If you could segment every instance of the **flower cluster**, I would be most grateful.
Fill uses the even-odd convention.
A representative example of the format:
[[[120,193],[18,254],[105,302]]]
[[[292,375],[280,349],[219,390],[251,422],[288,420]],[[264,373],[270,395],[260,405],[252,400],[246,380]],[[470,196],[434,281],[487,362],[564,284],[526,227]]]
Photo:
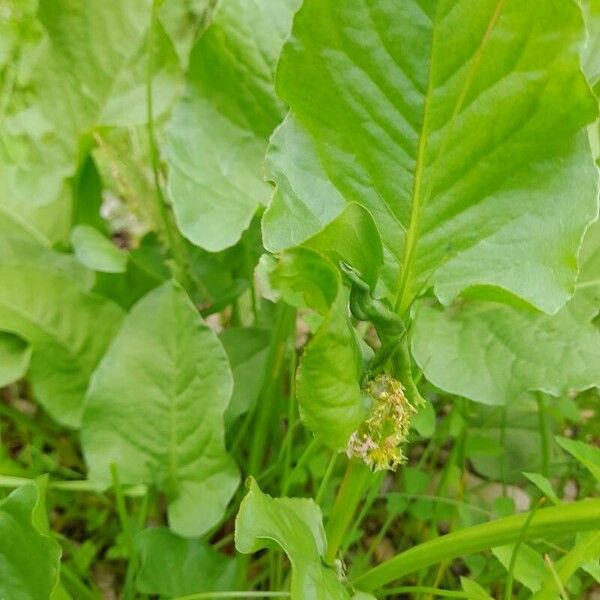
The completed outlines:
[[[411,417],[417,412],[405,396],[403,387],[400,382],[388,375],[378,375],[366,385],[365,391],[371,401],[371,408],[368,417],[351,436],[347,446],[346,453],[349,458],[358,458],[374,470],[394,470],[405,461],[405,457],[400,446],[407,438],[410,426]]]

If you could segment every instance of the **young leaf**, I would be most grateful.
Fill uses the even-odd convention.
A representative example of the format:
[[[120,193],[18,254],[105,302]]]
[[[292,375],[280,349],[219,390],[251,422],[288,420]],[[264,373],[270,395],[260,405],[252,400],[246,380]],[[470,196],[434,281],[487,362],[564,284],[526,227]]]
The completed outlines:
[[[267,202],[271,192],[262,177],[262,161],[270,134],[285,114],[284,106],[274,95],[273,80],[275,64],[285,37],[289,32],[293,13],[300,0],[260,0],[249,3],[242,0],[224,0],[220,5],[213,21],[192,51],[188,73],[186,95],[176,109],[169,130],[168,158],[170,169],[169,186],[178,223],[184,235],[195,244],[211,251],[219,251],[235,244],[248,226],[259,205]]]
[[[327,547],[320,508],[310,499],[298,498],[273,498],[263,493],[254,480],[250,478],[248,493],[242,502],[236,519],[235,540],[237,551],[247,554],[269,547],[278,546],[285,551],[292,565],[291,594],[292,600],[304,600],[308,598],[318,598],[322,600],[347,600],[351,598],[339,580],[334,570],[324,565],[322,558]]]
[[[158,527],[141,531],[134,539],[140,567],[136,583],[137,590],[144,594],[154,594],[172,598],[189,595],[196,593],[233,589],[235,585],[237,563],[235,559],[230,558],[218,553],[202,540],[182,538],[174,534],[168,528]]]
[[[342,260],[352,266],[371,287],[375,287],[379,276],[379,271],[384,261],[382,243],[375,222],[369,212],[360,205],[355,203],[350,203],[342,210],[338,216],[315,235],[304,241],[302,245],[315,250],[326,256],[336,265]]]
[[[120,323],[122,312],[115,304],[88,291],[89,283],[89,272],[85,271],[70,258],[51,251],[41,246],[33,246],[3,237],[0,247],[0,330],[16,334],[31,346],[32,352],[29,374],[35,398],[58,422],[71,427],[79,426],[83,409],[83,400],[91,373],[96,367]]]
[[[121,250],[101,233],[93,227],[86,225],[78,225],[71,231],[71,241],[75,255],[80,262],[85,266],[95,271],[107,273],[122,273],[126,271],[127,263],[127,253]]]
[[[580,441],[568,439],[563,437],[557,436],[555,439],[559,445],[589,470],[597,481],[600,482],[600,449]]]
[[[44,504],[45,480],[28,484],[17,489],[0,503],[0,597],[13,600],[49,600],[58,583],[61,550],[58,543],[48,535]]]
[[[342,286],[339,272],[328,259],[308,248],[300,247],[282,253],[270,274],[270,282],[289,304],[307,306],[318,313],[323,319],[318,329],[306,347],[300,361],[297,374],[297,391],[300,414],[304,424],[330,447],[339,450],[345,447],[351,434],[365,417],[366,409],[359,384],[363,360],[357,337],[350,321],[347,290]]]
[[[31,355],[31,348],[25,340],[13,334],[0,331],[0,388],[10,384],[24,376],[30,363]]]
[[[125,319],[121,329],[93,377],[88,392],[82,430],[82,442],[91,480],[109,485],[111,463],[117,465],[122,484],[148,484],[167,494],[169,525],[173,532],[185,536],[199,536],[218,521],[238,484],[239,478],[236,466],[224,448],[223,415],[232,392],[233,382],[227,356],[214,332],[204,323],[183,289],[174,283],[169,282],[151,292],[136,304]]]
[[[571,296],[576,275],[576,256],[584,230],[597,214],[597,174],[583,127],[597,117],[597,104],[580,70],[578,47],[583,38],[582,16],[575,3],[558,0],[461,0],[346,2],[334,0],[306,0],[296,16],[291,37],[283,49],[277,73],[277,92],[292,110],[274,137],[268,175],[279,187],[264,218],[265,243],[268,250],[278,250],[308,238],[334,218],[347,202],[359,202],[371,212],[381,234],[393,280],[388,282],[401,310],[407,309],[418,294],[430,285],[445,304],[467,288],[503,289],[548,312],[556,312]]]
[[[368,405],[363,399],[360,384],[362,366],[362,356],[354,330],[350,324],[347,309],[347,294],[342,288],[339,294],[316,334],[307,345],[298,369],[297,378],[297,392],[301,417],[305,425],[333,449],[340,450],[345,447],[351,434],[365,418]]]

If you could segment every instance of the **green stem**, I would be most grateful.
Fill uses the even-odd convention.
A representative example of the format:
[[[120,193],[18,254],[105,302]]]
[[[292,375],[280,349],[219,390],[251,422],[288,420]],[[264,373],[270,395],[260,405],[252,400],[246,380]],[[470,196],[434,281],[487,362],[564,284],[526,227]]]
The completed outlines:
[[[294,467],[285,478],[281,488],[281,495],[286,496],[289,490],[289,488],[295,476],[305,465],[315,449],[319,447],[320,443],[317,438],[313,438],[304,450]]]
[[[550,452],[550,440],[548,434],[548,427],[546,421],[545,404],[543,395],[539,392],[536,397],[538,408],[538,421],[541,439],[542,474],[547,478],[549,474]]]
[[[99,494],[103,492],[103,488],[98,486],[98,484],[88,480],[49,480],[47,488],[65,491],[74,492],[92,493]],[[35,479],[31,478],[4,475],[0,477],[0,488],[16,488],[35,481]],[[147,492],[146,486],[142,485],[136,485],[134,486],[121,486],[121,491],[124,496],[135,497],[143,497]]]
[[[330,515],[326,529],[328,546],[324,561],[329,564],[334,564],[339,548],[352,521],[371,475],[370,471],[365,464],[355,461],[349,461]]]
[[[236,591],[226,591],[224,592],[206,592],[175,598],[172,600],[210,600],[224,598],[256,598],[260,599],[265,598],[290,598],[290,592],[270,592],[262,591],[258,592]]]
[[[415,594],[432,594],[437,597],[456,598],[461,598],[471,600],[480,600],[481,596],[475,596],[467,592],[447,590],[440,590],[436,588],[421,586],[403,586],[387,590],[381,595],[383,597],[400,594],[407,594],[412,596],[413,598]]]
[[[530,513],[521,530],[514,546],[509,565],[507,574],[507,578],[505,586],[505,592],[504,596],[505,600],[511,600],[513,595],[513,591],[514,571],[516,567],[517,559],[527,531],[541,503],[538,503]]]
[[[360,576],[353,582],[361,589],[371,591],[382,587],[406,575],[446,560],[451,560],[455,558],[515,542],[521,533],[525,524],[530,517],[530,513],[525,513],[466,528],[446,535],[416,546],[379,565]],[[596,529],[600,529],[600,499],[591,499],[539,510],[532,519],[524,535],[523,542],[533,539]]]
[[[266,366],[266,377],[261,395],[257,404],[247,474],[257,477],[262,466],[268,441],[268,432],[270,419],[272,418],[280,380],[280,374],[284,360],[290,332],[295,330],[295,310],[282,301],[277,307],[276,319],[271,338]]]
[[[101,600],[102,597],[98,591],[89,589],[74,572],[63,560],[60,566],[60,574],[61,580],[69,585],[71,591],[76,592],[77,596],[80,600]]]
[[[150,160],[155,189],[155,200],[160,224],[168,250],[175,263],[173,269],[173,275],[188,291],[191,285],[188,274],[188,264],[185,247],[163,193],[160,178],[160,157],[156,141],[154,126],[154,108],[152,82],[154,74],[154,52],[155,34],[158,18],[157,11],[161,0],[153,0],[147,42],[146,96],[146,115]]]
[[[332,475],[339,456],[338,452],[334,451],[326,469],[324,476],[321,482],[315,498],[315,502],[320,505],[327,490],[328,485]]]
[[[113,462],[110,466],[116,503],[117,512],[129,554],[129,558],[123,594],[123,598],[126,600],[133,597],[133,583],[136,566],[136,558],[134,536],[132,528],[131,520],[128,513],[125,499],[118,475],[118,469],[116,464]]]

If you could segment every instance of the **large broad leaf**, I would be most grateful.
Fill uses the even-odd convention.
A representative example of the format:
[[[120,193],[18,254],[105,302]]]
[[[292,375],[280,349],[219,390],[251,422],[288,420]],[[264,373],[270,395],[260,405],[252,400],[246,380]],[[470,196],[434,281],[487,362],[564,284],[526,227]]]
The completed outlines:
[[[0,503],[0,597],[12,600],[48,600],[52,595],[58,583],[60,557],[61,553],[59,544],[48,535],[44,504],[45,485],[43,481],[24,485],[16,490]]]
[[[179,226],[186,237],[199,246],[212,251],[219,251],[236,243],[248,225],[259,204],[268,202],[271,188],[263,181],[262,161],[270,134],[285,114],[283,104],[274,96],[273,81],[275,64],[285,37],[289,32],[293,13],[300,0],[222,0],[212,23],[196,45],[191,55],[185,97],[176,109],[170,128],[168,157],[170,168],[169,185]]]
[[[205,324],[182,288],[169,281],[150,293],[134,306],[91,381],[82,428],[82,442],[91,480],[107,485],[111,482],[111,465],[116,464],[122,484],[148,484],[167,494],[169,523],[172,531],[185,536],[201,535],[218,521],[237,486],[239,478],[236,466],[224,447],[223,415],[232,392],[233,382],[227,356],[214,332]]]
[[[244,553],[252,553],[264,548],[278,546],[285,551],[292,565],[291,592],[291,600],[304,600],[308,598],[318,598],[322,600],[347,600],[351,597],[338,579],[334,570],[324,565],[322,558],[326,549],[326,541],[320,508],[310,499],[296,498],[273,498],[263,493],[254,480],[250,480],[248,493],[242,502],[236,521],[235,538],[237,551]]]
[[[444,390],[487,404],[505,404],[530,392],[540,391],[556,396],[600,385],[600,331],[593,321],[600,309],[600,224],[595,224],[588,232],[582,254],[582,270],[575,297],[554,316],[550,316],[492,302],[471,300],[446,309],[424,302],[417,308],[412,345],[413,355],[429,380]]]
[[[0,196],[0,235],[8,235],[34,241],[43,245],[53,244],[57,242],[65,242],[68,238],[71,215],[71,201],[67,194],[62,194],[50,203],[40,206],[29,202],[25,204],[20,198],[12,196]]]
[[[88,291],[90,282],[88,274],[69,257],[51,251],[46,248],[2,237],[0,244],[0,330],[13,333],[28,342],[32,350],[29,373],[35,397],[51,416],[64,425],[75,427],[79,425],[83,409],[83,401],[89,378],[119,326],[122,312],[115,304]]]
[[[166,528],[160,527],[143,530],[134,539],[140,567],[136,583],[137,590],[145,594],[157,594],[171,598],[212,591],[222,591],[234,589],[236,581],[236,560],[218,553],[204,541],[181,538]]]
[[[2,151],[0,155],[0,196],[11,197],[24,203],[36,202],[43,205],[59,195],[63,178],[73,174],[77,165],[80,137],[98,127],[144,123],[146,119],[146,88],[147,38],[151,15],[152,0],[135,0],[124,2],[113,0],[98,2],[91,0],[40,0],[38,16],[47,34],[41,43],[31,83],[31,102],[8,118],[2,130]],[[156,115],[164,111],[177,95],[179,67],[177,57],[170,40],[159,25],[153,50],[156,75],[153,80]]]
[[[580,70],[578,51],[585,30],[577,4],[563,0],[409,0],[401,3],[390,0],[307,0],[295,18],[292,36],[284,48],[277,73],[278,93],[292,111],[273,139],[267,170],[279,188],[264,218],[265,246],[274,252],[308,238],[333,219],[348,202],[357,201],[370,210],[378,226],[387,253],[387,283],[402,311],[430,284],[445,304],[466,289],[484,287],[489,294],[499,287],[548,312],[555,312],[572,295],[576,271],[576,256],[585,227],[597,215],[597,175],[583,127],[597,116],[597,104]]]

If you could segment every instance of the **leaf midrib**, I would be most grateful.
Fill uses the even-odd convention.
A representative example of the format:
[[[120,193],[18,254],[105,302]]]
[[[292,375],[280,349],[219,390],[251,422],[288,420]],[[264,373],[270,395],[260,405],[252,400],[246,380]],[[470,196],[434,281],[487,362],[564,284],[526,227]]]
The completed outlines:
[[[422,193],[425,158],[429,136],[428,127],[430,116],[430,101],[433,84],[432,77],[433,54],[436,43],[436,34],[438,27],[438,2],[432,22],[432,36],[428,79],[422,125],[417,153],[417,159],[411,204],[411,210],[409,224],[405,238],[403,261],[400,273],[396,302],[396,309],[401,315],[407,311],[413,300],[412,283],[414,259],[423,209],[431,197],[432,189],[432,182],[430,181],[424,195]],[[474,78],[480,63],[481,56],[502,13],[506,0],[498,0],[481,41],[471,58],[470,65],[458,95],[457,100],[433,164],[435,164],[444,153],[454,126],[455,121],[460,111]]]

